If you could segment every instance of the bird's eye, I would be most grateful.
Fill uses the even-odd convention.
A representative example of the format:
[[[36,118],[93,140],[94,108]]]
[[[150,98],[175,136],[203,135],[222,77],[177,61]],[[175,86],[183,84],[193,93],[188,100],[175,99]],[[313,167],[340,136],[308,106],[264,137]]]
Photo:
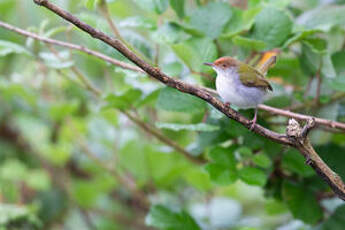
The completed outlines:
[[[226,64],[223,64],[222,67],[225,68],[227,67]]]

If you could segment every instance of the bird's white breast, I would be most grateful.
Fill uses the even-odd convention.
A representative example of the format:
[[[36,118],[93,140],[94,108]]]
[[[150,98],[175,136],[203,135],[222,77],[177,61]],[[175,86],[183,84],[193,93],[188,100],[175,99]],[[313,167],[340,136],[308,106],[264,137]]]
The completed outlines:
[[[266,91],[262,89],[253,87],[248,87],[242,84],[239,78],[239,76],[235,68],[231,68],[226,71],[220,70],[216,70],[217,74],[216,85],[217,91],[220,96],[225,103],[228,102],[240,108],[255,108],[258,104],[262,103],[264,97],[266,93]]]

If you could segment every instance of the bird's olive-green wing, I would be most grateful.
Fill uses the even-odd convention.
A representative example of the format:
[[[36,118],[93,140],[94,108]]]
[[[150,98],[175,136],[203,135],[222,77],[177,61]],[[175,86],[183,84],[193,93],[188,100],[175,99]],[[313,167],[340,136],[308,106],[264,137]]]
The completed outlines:
[[[238,72],[240,76],[241,83],[249,87],[259,87],[264,89],[273,90],[270,84],[259,71],[252,67],[244,63],[239,66],[238,71]]]

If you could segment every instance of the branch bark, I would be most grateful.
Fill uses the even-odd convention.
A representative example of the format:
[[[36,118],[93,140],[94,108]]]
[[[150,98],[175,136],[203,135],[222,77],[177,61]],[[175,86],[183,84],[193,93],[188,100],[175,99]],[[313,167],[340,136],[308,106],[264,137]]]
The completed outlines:
[[[120,40],[111,38],[102,32],[97,30],[85,23],[61,8],[51,3],[47,0],[34,0],[35,3],[45,7],[89,34],[93,37],[104,42],[117,50],[151,76],[166,85],[177,89],[182,92],[196,96],[206,101],[228,117],[240,123],[249,129],[251,124],[249,120],[234,110],[228,108],[221,102],[207,91],[166,75],[159,69],[153,67],[137,56],[126,47]],[[291,146],[297,149],[302,153],[313,168],[341,199],[345,200],[345,186],[341,179],[324,163],[312,147],[309,141],[298,132],[296,137],[287,132],[288,135],[284,135],[274,132],[259,125],[255,125],[253,131],[256,133],[281,144]]]
[[[291,118],[287,127],[287,134],[296,144],[295,148],[299,150],[306,159],[306,163],[312,167],[316,172],[331,188],[337,196],[343,200],[345,200],[345,186],[341,178],[330,168],[328,166],[320,157],[314,149],[307,135],[309,131],[315,127],[315,119],[311,119],[307,121],[306,125],[302,128],[298,122]]]

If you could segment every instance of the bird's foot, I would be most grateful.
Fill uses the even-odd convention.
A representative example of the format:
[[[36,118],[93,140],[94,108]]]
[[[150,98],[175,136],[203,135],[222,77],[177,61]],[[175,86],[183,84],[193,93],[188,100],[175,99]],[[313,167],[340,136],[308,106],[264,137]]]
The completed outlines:
[[[254,119],[253,119],[250,121],[251,125],[249,130],[252,131],[254,128],[256,124],[257,119],[256,118],[255,116]]]

